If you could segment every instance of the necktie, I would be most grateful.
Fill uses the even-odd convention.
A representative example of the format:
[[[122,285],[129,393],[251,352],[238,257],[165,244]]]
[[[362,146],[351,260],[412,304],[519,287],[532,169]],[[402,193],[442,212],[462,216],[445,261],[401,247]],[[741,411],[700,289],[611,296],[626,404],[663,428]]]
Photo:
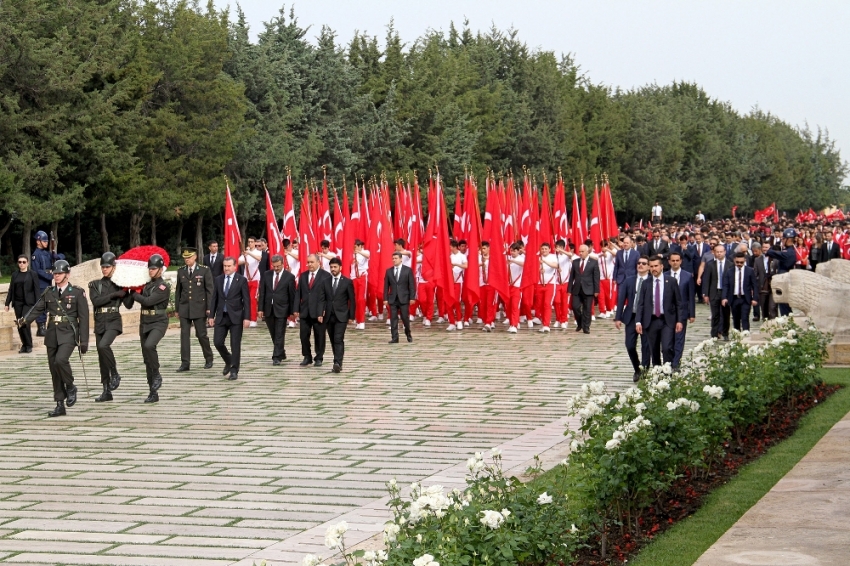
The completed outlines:
[[[830,243],[832,242],[828,243],[828,255],[832,253],[831,252],[832,243]]]
[[[315,273],[311,271],[310,276],[309,283],[309,287],[312,288],[314,281],[314,279]]]
[[[661,314],[661,300],[660,279],[656,278],[655,282],[654,305],[654,315],[658,318]]]
[[[214,254],[211,256],[211,260],[210,263],[213,264],[215,263],[216,254]]]
[[[193,273],[193,269],[191,267],[189,270],[189,277],[191,278]]]
[[[634,305],[633,305],[632,309],[634,312],[634,306],[636,306],[639,298],[640,297],[640,293],[643,280],[643,278],[638,278],[637,281],[635,297]]]
[[[335,294],[336,292],[339,278],[337,277],[334,278],[333,287],[333,293]]]
[[[722,289],[723,287],[723,262],[721,261],[719,262],[718,263],[718,289]]]
[[[276,272],[275,277],[273,289],[277,289],[275,288],[278,286],[280,274],[279,272]]]
[[[624,258],[626,263],[628,263],[629,257],[629,250],[626,250],[625,253],[625,258]]]
[[[227,297],[228,295],[230,284],[230,280],[231,276],[228,275],[226,278],[225,285],[223,291],[224,296]]]
[[[580,273],[583,273],[585,266],[585,261],[587,260],[582,260],[580,267]]]
[[[678,274],[679,273],[675,272],[673,274],[675,280],[678,282]]]
[[[395,280],[398,281],[399,279],[399,268],[396,268],[395,271]]]
[[[738,269],[738,278],[739,282],[738,293],[739,296],[743,296],[742,284],[743,280],[743,269],[742,267]]]

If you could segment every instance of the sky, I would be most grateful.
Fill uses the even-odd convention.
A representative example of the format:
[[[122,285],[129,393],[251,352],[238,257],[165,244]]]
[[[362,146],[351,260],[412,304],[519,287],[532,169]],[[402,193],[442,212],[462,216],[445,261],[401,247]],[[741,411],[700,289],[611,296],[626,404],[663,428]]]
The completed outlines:
[[[376,0],[305,0],[284,3],[280,0],[241,0],[253,37],[284,6],[287,14],[292,6],[301,26],[311,26],[307,36],[314,40],[324,24],[335,31],[340,42],[346,44],[357,30],[383,38],[391,18],[403,41],[410,44],[427,29],[447,30],[452,20],[459,29],[466,19],[472,31],[513,27],[531,48],[570,54],[592,82],[627,89],[653,83],[662,85],[677,81],[697,82],[711,97],[728,102],[742,114],[757,107],[795,126],[827,129],[845,161],[850,158],[850,72],[846,72],[850,57],[850,1],[823,1],[751,0],[674,1],[652,0],[612,1],[504,0],[431,0],[427,2]],[[235,7],[235,1],[215,0],[218,8]]]

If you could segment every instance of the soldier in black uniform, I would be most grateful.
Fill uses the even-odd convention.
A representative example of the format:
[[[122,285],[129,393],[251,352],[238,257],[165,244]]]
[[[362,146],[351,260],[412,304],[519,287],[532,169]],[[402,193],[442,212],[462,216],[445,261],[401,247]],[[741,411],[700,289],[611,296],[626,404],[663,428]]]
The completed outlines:
[[[176,372],[184,372],[190,369],[191,352],[190,345],[190,333],[193,325],[196,336],[201,346],[205,360],[205,370],[213,367],[213,356],[208,336],[206,323],[210,313],[209,309],[213,293],[213,278],[210,268],[197,264],[197,251],[193,248],[186,248],[182,255],[186,265],[178,270],[175,294],[181,332],[181,364]]]
[[[157,392],[162,383],[162,377],[160,373],[160,365],[156,347],[166,332],[168,325],[167,310],[170,298],[170,284],[163,280],[164,261],[161,255],[155,254],[148,259],[148,268],[150,280],[144,287],[141,293],[135,292],[131,293],[132,300],[141,304],[140,325],[139,332],[149,388],[149,396],[145,399],[144,403],[153,403],[159,400]]]
[[[89,325],[89,313],[88,304],[84,290],[71,285],[69,281],[70,266],[66,260],[57,260],[53,266],[53,286],[49,287],[43,297],[26,317],[19,319],[19,324],[29,324],[44,313],[47,317],[44,342],[47,349],[49,369],[51,373],[56,407],[48,413],[49,418],[66,415],[65,403],[70,408],[77,402],[77,389],[74,383],[70,361],[71,356],[79,344],[81,354],[88,351]]]
[[[121,378],[118,372],[115,358],[111,346],[116,337],[123,332],[122,319],[118,309],[122,303],[129,308],[132,304],[132,300],[126,291],[114,283],[111,278],[115,271],[116,257],[113,252],[107,252],[102,255],[100,264],[103,277],[89,283],[90,299],[94,308],[94,318],[96,342],[103,392],[95,401],[102,402],[113,400],[112,392],[119,387]]]

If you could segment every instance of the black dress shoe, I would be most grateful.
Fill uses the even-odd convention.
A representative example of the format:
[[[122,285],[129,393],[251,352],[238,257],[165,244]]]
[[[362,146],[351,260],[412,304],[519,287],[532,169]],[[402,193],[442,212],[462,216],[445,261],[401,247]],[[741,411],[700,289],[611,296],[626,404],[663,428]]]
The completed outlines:
[[[582,330],[583,329],[579,326],[577,326],[575,330],[575,332],[581,332]]]
[[[315,366],[313,367],[321,367],[323,364],[322,360],[315,360],[313,365]]]
[[[66,415],[66,410],[64,405],[62,402],[58,402],[56,406],[52,411],[48,412],[48,417],[55,417],[62,416]]]
[[[95,402],[103,402],[112,401],[113,397],[111,392],[108,388],[104,388],[104,389],[101,395],[96,398],[95,397]]]
[[[27,347],[25,352],[23,353],[32,353],[32,347]]]
[[[332,368],[332,372],[335,373],[340,373],[342,369],[341,365],[336,363],[334,363]]]
[[[412,343],[413,341],[412,335],[408,334],[407,336],[406,334],[407,342]]]
[[[159,401],[158,393],[155,391],[150,391],[149,395],[144,401],[144,403],[155,403]]]
[[[586,334],[590,334],[590,330],[588,329],[589,330],[584,330],[582,331]]]
[[[234,371],[232,371],[228,377],[227,379],[230,380],[237,380],[238,378],[238,372]]]
[[[28,353],[28,351],[27,347],[22,345],[17,353],[20,354]]]
[[[760,317],[753,317],[753,322],[757,322],[760,321]]]
[[[213,366],[213,360],[209,360],[205,362],[204,369],[211,369]]]
[[[640,377],[641,373],[638,371],[634,373],[633,378],[633,382],[637,383],[640,379]]]
[[[228,363],[226,363],[224,368],[222,372],[222,375],[227,375],[230,373],[232,368],[230,364]]]
[[[162,384],[162,377],[160,374],[156,374],[153,378],[152,380],[151,387],[151,391],[154,392],[158,391]]]
[[[68,407],[72,407],[76,403],[77,399],[77,387],[72,385],[66,392],[67,400],[66,398],[66,403]]]
[[[311,365],[313,362],[310,358],[306,357],[305,357],[299,365],[299,366],[304,367]]]
[[[183,364],[175,371],[178,372],[185,372],[190,370],[190,366],[187,364]]]
[[[272,363],[274,366],[278,366],[281,365],[281,361],[278,359],[273,359]]]
[[[398,343],[400,341],[397,339],[391,339],[391,340],[387,342],[390,344]]]
[[[282,361],[287,359],[287,357],[285,353],[284,353],[280,359]]]
[[[120,387],[121,377],[117,372],[111,375],[109,386],[109,389],[112,391],[116,390]]]

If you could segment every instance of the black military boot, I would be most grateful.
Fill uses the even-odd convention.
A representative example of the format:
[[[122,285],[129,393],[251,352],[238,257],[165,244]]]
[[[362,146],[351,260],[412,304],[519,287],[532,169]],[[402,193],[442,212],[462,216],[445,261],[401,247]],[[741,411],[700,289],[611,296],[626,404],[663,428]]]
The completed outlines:
[[[44,323],[39,323],[37,326],[37,331],[36,336],[39,337],[44,337],[45,335],[45,327]]]
[[[110,378],[109,386],[110,392],[118,389],[120,385],[121,380],[121,376],[116,371],[112,374]]]
[[[158,393],[154,390],[150,390],[149,395],[144,401],[144,403],[155,403],[159,401]]]
[[[108,384],[106,382],[103,386],[103,392],[99,397],[95,398],[95,402],[101,402],[112,401],[113,397]]]
[[[48,417],[53,417],[64,416],[66,415],[66,411],[63,401],[58,401],[56,407],[52,411],[48,412]]]
[[[66,393],[66,397],[67,397],[66,401],[68,408],[72,407],[77,401],[77,387],[72,385],[71,387],[67,388]]]

